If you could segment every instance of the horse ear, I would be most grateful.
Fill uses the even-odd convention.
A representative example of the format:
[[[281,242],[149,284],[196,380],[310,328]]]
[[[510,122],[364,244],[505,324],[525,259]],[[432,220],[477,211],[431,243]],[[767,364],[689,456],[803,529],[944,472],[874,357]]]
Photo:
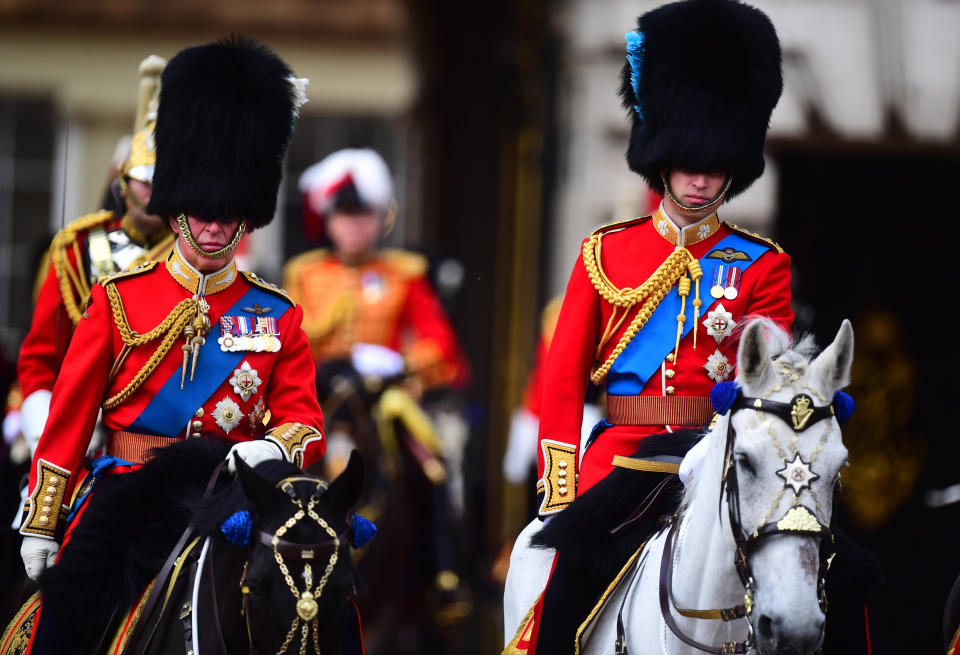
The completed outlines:
[[[344,471],[335,479],[331,482],[329,487],[323,496],[328,502],[330,507],[337,515],[346,516],[347,512],[354,506],[359,499],[361,493],[364,474],[364,467],[362,458],[358,450],[354,449],[351,453],[348,463]]]
[[[811,365],[811,372],[826,386],[828,394],[832,394],[850,383],[850,373],[854,352],[854,334],[850,321],[845,319],[832,343],[820,353]]]
[[[286,494],[277,488],[250,466],[240,457],[234,454],[237,475],[247,498],[258,512],[265,512],[276,505],[279,501],[287,498]]]
[[[738,377],[744,387],[753,390],[761,389],[767,386],[768,379],[772,374],[772,360],[765,330],[765,321],[756,320],[749,323],[744,330],[740,340],[737,357]]]

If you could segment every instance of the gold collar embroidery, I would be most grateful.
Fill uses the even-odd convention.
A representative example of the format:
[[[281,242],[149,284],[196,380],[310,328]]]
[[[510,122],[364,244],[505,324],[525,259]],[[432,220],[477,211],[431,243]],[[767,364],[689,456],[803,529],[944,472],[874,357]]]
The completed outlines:
[[[212,273],[204,275],[197,270],[188,262],[184,259],[180,250],[178,241],[166,262],[167,269],[171,276],[182,286],[195,295],[207,296],[227,289],[237,277],[237,271],[235,262],[232,258],[228,265]]]
[[[665,239],[675,246],[688,247],[710,237],[720,228],[720,222],[716,212],[697,222],[679,229],[660,207],[653,216],[653,225],[656,231]]]

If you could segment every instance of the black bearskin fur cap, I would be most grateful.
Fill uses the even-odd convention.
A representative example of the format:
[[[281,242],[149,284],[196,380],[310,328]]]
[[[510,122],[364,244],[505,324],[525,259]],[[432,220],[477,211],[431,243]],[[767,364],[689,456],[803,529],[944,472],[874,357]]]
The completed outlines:
[[[640,72],[638,99],[632,87],[629,60],[622,70],[620,95],[633,120],[627,157],[630,168],[644,177],[653,188],[663,192],[660,169],[675,167],[702,172],[723,170],[734,177],[727,198],[735,196],[751,185],[764,172],[763,147],[770,116],[782,92],[781,54],[777,35],[769,18],[760,10],[735,0],[686,0],[665,5],[640,16],[637,30],[643,33],[645,47]],[[633,106],[639,105],[644,113],[642,121]]]
[[[156,163],[148,212],[163,216],[175,216],[182,212],[207,220],[222,218],[248,218],[250,230],[268,224],[273,218],[282,171],[282,161],[295,119],[295,91],[289,80],[292,72],[280,58],[265,46],[244,37],[229,37],[215,43],[183,49],[168,63],[162,75],[158,114],[155,131]]]

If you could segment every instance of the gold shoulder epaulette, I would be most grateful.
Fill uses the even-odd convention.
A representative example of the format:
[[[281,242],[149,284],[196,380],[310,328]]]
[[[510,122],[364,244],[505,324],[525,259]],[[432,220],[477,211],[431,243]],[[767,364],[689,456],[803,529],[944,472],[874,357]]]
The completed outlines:
[[[423,255],[416,253],[400,249],[385,249],[380,252],[381,257],[402,274],[411,277],[419,277],[427,273],[428,266],[428,261]]]
[[[601,226],[592,232],[591,235],[604,234],[608,232],[619,230],[643,223],[650,219],[652,215],[642,216]]]
[[[285,290],[261,278],[255,274],[247,271],[241,271],[242,276],[250,283],[267,291],[281,298],[287,302],[292,306],[296,306],[296,304],[287,293]]]
[[[728,227],[735,232],[753,240],[763,243],[772,247],[780,254],[784,253],[783,248],[778,244],[772,240],[733,224],[724,222]]]
[[[122,279],[133,277],[152,271],[160,263],[157,261],[149,261],[136,266],[128,270],[118,272],[103,278],[100,282],[102,286],[112,285]]]
[[[289,259],[284,266],[283,271],[283,283],[286,288],[295,288],[295,283],[304,269],[315,263],[320,262],[330,257],[331,251],[326,248],[320,248],[307,251],[299,254]]]
[[[108,210],[103,210],[95,213],[85,215],[73,221],[64,227],[56,236],[54,240],[59,240],[61,246],[66,246],[71,244],[75,241],[77,233],[94,228],[108,222],[114,218],[113,212]]]

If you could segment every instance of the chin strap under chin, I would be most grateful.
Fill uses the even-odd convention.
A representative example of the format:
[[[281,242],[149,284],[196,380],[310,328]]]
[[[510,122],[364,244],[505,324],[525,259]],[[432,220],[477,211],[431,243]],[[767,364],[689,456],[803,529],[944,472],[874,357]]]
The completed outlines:
[[[247,219],[241,219],[234,236],[230,243],[218,250],[213,252],[204,251],[197,243],[191,231],[186,217],[184,213],[180,213],[176,218],[178,225],[185,240],[192,251],[201,256],[212,259],[218,259],[226,256],[232,253],[236,248],[246,232],[248,223]]]
[[[701,205],[686,205],[679,201],[673,194],[668,181],[666,177],[665,170],[661,170],[660,175],[666,196],[681,209],[687,211],[700,211],[709,209],[713,210],[722,203],[732,183],[732,176],[727,176],[725,184],[719,193],[711,200],[705,204]]]

